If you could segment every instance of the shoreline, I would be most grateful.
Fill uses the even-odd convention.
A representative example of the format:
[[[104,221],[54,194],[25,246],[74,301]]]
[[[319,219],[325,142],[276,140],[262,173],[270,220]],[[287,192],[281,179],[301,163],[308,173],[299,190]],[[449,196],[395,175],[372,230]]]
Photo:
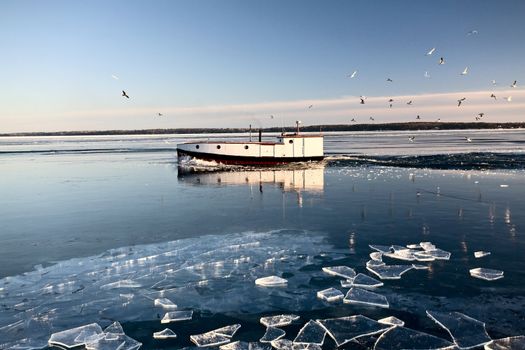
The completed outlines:
[[[488,123],[482,122],[409,122],[405,123],[358,124],[348,124],[318,125],[302,126],[300,131],[309,132],[365,131],[410,131],[433,130],[500,129],[518,129],[525,128],[525,122]],[[166,129],[113,130],[60,131],[44,132],[24,132],[0,133],[0,137],[41,136],[83,136],[106,135],[139,135],[184,134],[208,134],[231,133],[245,133],[251,130],[248,128],[168,128]],[[294,132],[296,127],[270,127],[268,128],[262,128],[262,132]],[[251,128],[252,132],[258,131],[258,128]]]

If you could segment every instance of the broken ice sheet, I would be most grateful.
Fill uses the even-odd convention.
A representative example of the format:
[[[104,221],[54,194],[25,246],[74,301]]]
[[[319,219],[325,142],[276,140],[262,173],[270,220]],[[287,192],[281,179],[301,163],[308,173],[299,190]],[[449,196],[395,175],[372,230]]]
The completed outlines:
[[[378,276],[381,280],[388,279],[400,279],[402,274],[412,269],[413,269],[413,265],[390,265],[368,266],[367,264],[367,269],[371,272]]]
[[[275,340],[277,340],[285,336],[286,332],[283,330],[279,328],[273,327],[268,327],[266,330],[265,334],[263,336],[259,341],[263,343],[269,343]]]
[[[326,330],[328,335],[335,341],[338,347],[360,337],[376,334],[382,332],[391,327],[392,326],[381,324],[376,321],[362,315],[354,315],[345,317],[320,320],[316,321]]]
[[[290,314],[283,314],[281,315],[262,317],[260,319],[260,323],[267,327],[280,327],[288,325],[297,320],[301,317],[296,315]]]
[[[362,289],[360,288],[352,287],[348,292],[343,300],[344,303],[359,304],[388,308],[389,304],[386,297],[380,294]]]
[[[477,251],[475,252],[474,253],[474,257],[477,258],[481,258],[487,256],[491,254],[491,252],[483,251]]]
[[[167,328],[163,330],[158,332],[154,332],[153,334],[153,338],[156,339],[173,339],[177,337],[177,336],[171,329]]]
[[[382,257],[383,253],[379,252],[373,252],[369,254],[369,255],[372,260],[381,261],[382,261]]]
[[[458,312],[448,312],[426,311],[427,315],[450,334],[455,344],[462,348],[470,348],[482,345],[489,342],[491,339],[487,333],[485,327],[485,323]]]
[[[166,298],[158,298],[154,300],[154,304],[155,306],[159,306],[165,309],[176,309],[177,307],[177,305],[173,303],[170,299]]]
[[[179,311],[167,312],[161,321],[161,323],[167,323],[186,320],[191,320],[193,315],[193,310],[188,310],[190,311]]]
[[[477,278],[489,281],[497,280],[503,278],[504,276],[504,272],[500,270],[491,269],[485,268],[477,268],[469,270],[471,276]]]
[[[297,337],[293,341],[294,344],[312,344],[323,345],[326,334],[326,331],[320,324],[313,320],[311,320],[305,324],[298,333]]]
[[[392,252],[392,248],[391,246],[377,245],[369,245],[370,248],[377,251],[381,253],[388,253]]]
[[[360,273],[353,279],[352,284],[354,287],[367,288],[376,288],[384,285],[384,283],[373,278],[367,275]]]
[[[85,346],[87,350],[114,350],[112,349],[121,350],[135,350],[139,349],[143,344],[125,335],[112,334],[110,338],[107,333],[105,337],[95,342],[87,343]]]
[[[397,350],[401,349],[410,350],[452,350],[456,348],[452,343],[444,339],[436,337],[432,335],[407,328],[403,327],[390,327],[387,331],[380,335],[375,344],[374,350]]]
[[[122,280],[110,283],[105,284],[101,286],[100,285],[100,289],[104,289],[109,290],[109,289],[126,288],[138,288],[142,287],[142,285],[132,280],[126,279],[127,280]]]
[[[233,337],[236,332],[241,328],[241,325],[239,324],[234,324],[226,326],[213,330],[215,333],[229,337]]]
[[[221,350],[271,350],[272,348],[270,344],[263,344],[256,342],[250,342],[236,341],[234,342],[222,345],[218,348]]]
[[[104,329],[104,333],[107,333],[119,335],[124,335],[125,333],[121,325],[118,321],[116,321]]]
[[[383,324],[397,326],[404,326],[405,322],[393,316],[388,316],[390,317],[383,318],[378,320],[378,322]]]
[[[282,286],[286,285],[288,281],[286,279],[276,276],[267,276],[269,277],[265,277],[256,279],[255,284],[258,285],[268,287],[278,286]]]
[[[96,323],[86,325],[66,330],[52,334],[47,343],[51,346],[60,346],[68,348],[80,346],[85,344],[85,339],[103,333],[102,328]]]
[[[342,277],[348,279],[355,278],[356,274],[355,270],[347,266],[331,266],[329,267],[323,267],[322,269],[325,273],[336,276]]]
[[[291,340],[285,339],[278,339],[273,341],[272,340],[271,345],[272,347],[278,350],[293,350],[293,344]]]
[[[525,349],[525,336],[516,336],[514,337],[510,337],[493,340],[486,344],[485,343],[484,350],[521,350]]]
[[[322,290],[317,292],[317,298],[328,301],[328,302],[332,302],[340,300],[344,298],[344,294],[340,291],[338,289],[332,288],[327,288],[329,289]]]
[[[210,331],[202,334],[192,335],[190,336],[190,340],[199,347],[210,347],[225,344],[230,342],[231,338],[227,336],[216,333],[214,331]]]
[[[425,250],[424,254],[429,255],[434,258],[440,260],[449,260],[451,255],[451,253],[438,248],[431,250]]]

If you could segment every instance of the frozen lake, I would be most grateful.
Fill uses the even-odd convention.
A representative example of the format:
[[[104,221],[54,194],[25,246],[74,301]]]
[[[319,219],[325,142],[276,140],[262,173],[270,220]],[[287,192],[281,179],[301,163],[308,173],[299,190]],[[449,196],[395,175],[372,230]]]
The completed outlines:
[[[301,318],[283,329],[291,341],[309,320],[361,315],[377,320],[392,315],[404,321],[406,327],[453,342],[451,336],[426,314],[427,310],[438,312],[460,312],[485,323],[490,338],[524,335],[525,279],[525,200],[525,130],[456,131],[340,133],[325,135],[326,162],[274,169],[216,169],[212,172],[194,172],[179,168],[175,154],[175,144],[194,138],[247,137],[227,135],[184,135],[0,138],[0,308],[0,348],[26,343],[27,348],[43,348],[52,333],[95,322],[104,327],[118,320],[128,335],[142,343],[145,349],[192,347],[189,336],[231,324],[242,324],[232,340],[257,341],[266,333],[259,317],[293,312]],[[384,255],[382,259],[387,265],[425,265],[425,269],[410,269],[398,279],[383,279],[366,267],[373,249],[368,245],[404,246],[428,241],[451,255],[448,260],[410,261]],[[329,302],[317,298],[317,292],[332,287],[346,294],[349,289],[340,285],[342,278],[323,272],[323,267],[342,265],[381,281],[384,285],[371,290],[387,298],[388,308],[357,303]],[[159,322],[166,310],[154,305],[154,299],[167,297],[182,310],[193,310],[193,320],[165,325]],[[504,271],[504,278],[490,281],[472,277],[468,270],[480,267]],[[287,279],[285,287],[268,288],[255,286],[255,279],[272,275]],[[170,326],[179,337],[172,340],[154,340],[152,334]],[[371,349],[376,338],[345,344],[350,349]],[[327,335],[323,349],[335,348],[336,342]],[[491,255],[475,259],[475,251],[489,251]]]

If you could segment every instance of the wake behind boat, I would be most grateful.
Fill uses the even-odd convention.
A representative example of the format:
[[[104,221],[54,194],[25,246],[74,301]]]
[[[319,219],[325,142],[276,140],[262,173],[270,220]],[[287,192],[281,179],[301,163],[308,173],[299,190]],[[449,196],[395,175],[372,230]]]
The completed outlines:
[[[262,141],[262,136],[260,130],[258,141],[239,142],[221,141],[209,141],[189,142],[177,145],[177,149],[178,157],[193,157],[199,159],[210,161],[214,161],[225,164],[246,165],[275,165],[295,162],[318,161],[324,159],[323,140],[322,134],[312,135],[299,134],[299,122],[296,122],[297,128],[296,133],[283,133],[273,142]]]

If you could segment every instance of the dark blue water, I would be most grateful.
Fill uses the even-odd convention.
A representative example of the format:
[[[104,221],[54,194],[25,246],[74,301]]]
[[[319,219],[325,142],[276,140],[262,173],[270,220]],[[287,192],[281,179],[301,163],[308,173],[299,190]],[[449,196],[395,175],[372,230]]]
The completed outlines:
[[[190,347],[189,336],[236,322],[243,325],[233,340],[257,341],[265,332],[258,318],[271,314],[293,312],[301,316],[300,322],[284,328],[291,341],[307,320],[362,314],[374,319],[393,315],[407,322],[405,326],[451,340],[447,333],[425,315],[425,310],[458,311],[484,322],[491,338],[524,334],[525,279],[525,199],[523,131],[471,132],[472,144],[462,140],[463,131],[417,134],[418,147],[406,140],[407,133],[375,133],[326,136],[327,162],[280,169],[216,169],[212,172],[189,172],[179,169],[173,149],[182,136],[0,139],[0,224],[0,344],[13,344],[24,339],[35,347],[42,346],[53,332],[93,322],[106,326],[113,321],[121,321],[127,334],[149,349]],[[429,241],[452,254],[450,260],[427,263],[429,270],[410,270],[399,280],[388,280],[376,291],[389,299],[389,309],[320,301],[315,292],[330,287],[340,288],[339,279],[321,272],[323,266],[346,265],[366,274],[371,244],[402,245]],[[166,325],[159,323],[164,311],[153,305],[153,299],[166,295],[182,308],[195,310],[194,320]],[[505,277],[495,282],[471,278],[469,269],[480,267],[504,270]],[[287,288],[266,289],[255,286],[254,279],[275,274],[289,279]],[[179,336],[174,340],[154,340],[151,334],[170,326]],[[491,251],[491,255],[477,260],[472,253],[479,250]],[[134,281],[135,287],[114,287],[115,281]],[[328,337],[324,349],[335,345]],[[408,263],[384,258],[390,264]],[[355,343],[348,348],[368,348]]]

